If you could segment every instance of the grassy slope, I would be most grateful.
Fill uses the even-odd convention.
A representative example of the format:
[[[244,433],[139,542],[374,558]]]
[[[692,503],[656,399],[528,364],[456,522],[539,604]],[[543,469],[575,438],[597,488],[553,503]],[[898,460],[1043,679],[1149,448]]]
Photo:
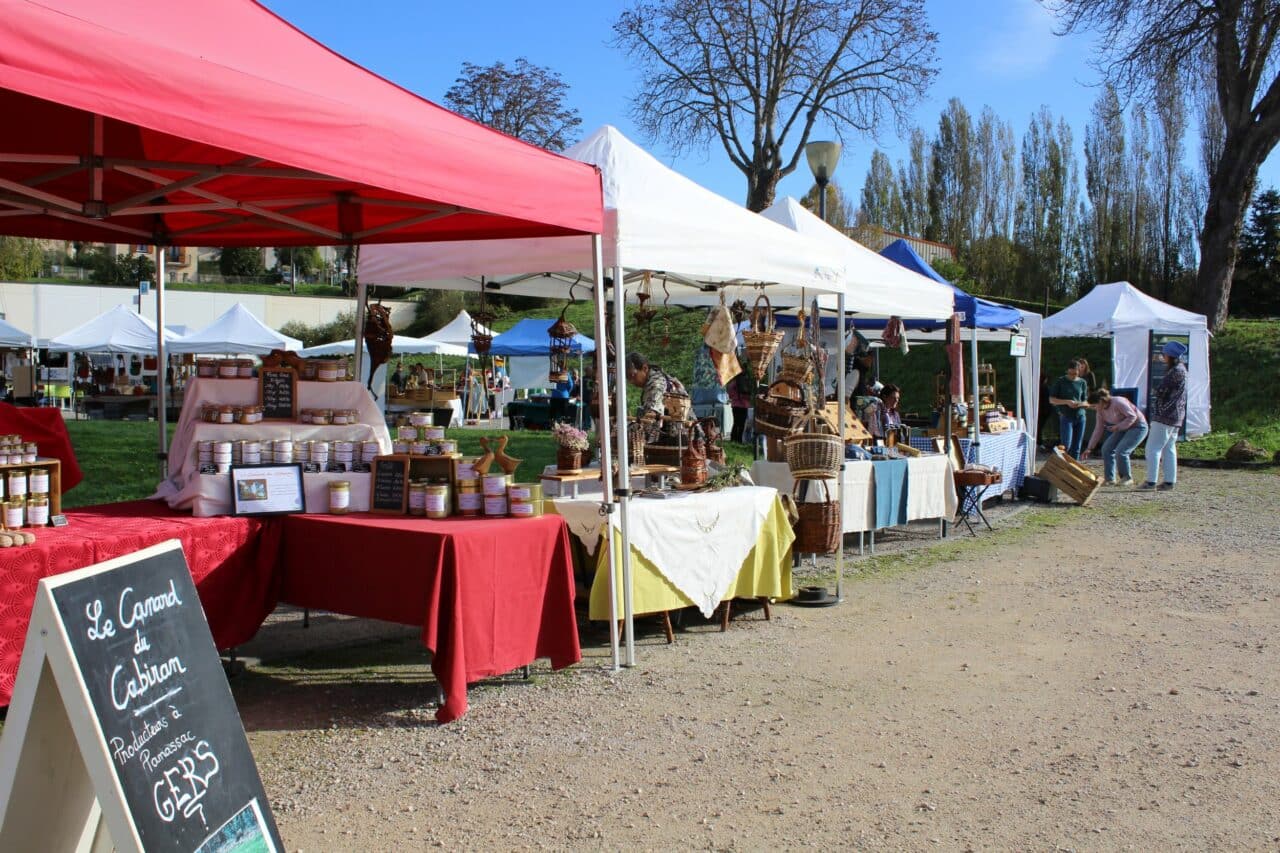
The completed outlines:
[[[1217,458],[1232,443],[1242,437],[1274,453],[1280,446],[1280,322],[1236,320],[1211,342],[1214,434],[1179,448],[1186,457]],[[145,497],[152,492],[159,473],[154,458],[156,431],[154,423],[82,421],[67,425],[86,480],[65,496],[68,507]],[[628,319],[628,348],[647,353],[654,361],[687,381],[692,377],[692,362],[703,312],[672,310],[669,317],[670,340],[664,343],[668,328],[661,317],[643,329]],[[941,351],[938,346],[917,346],[905,357],[893,350],[881,354],[881,377],[903,386],[904,410],[926,411],[933,396],[933,375],[940,365]],[[1080,340],[1046,340],[1043,364],[1052,376],[1070,356],[1082,355],[1089,359],[1100,377],[1110,374],[1106,341]],[[530,432],[512,432],[508,452],[526,461],[518,473],[527,478],[555,460],[550,435]],[[1007,345],[981,344],[980,357],[995,364],[1002,401],[1013,405],[1013,359],[1007,355]],[[572,305],[567,316],[584,334],[595,337],[591,303]],[[464,454],[479,454],[479,430],[450,430],[451,436],[459,438]],[[556,307],[506,317],[497,323],[501,331],[523,316],[554,317],[560,312]],[[727,445],[731,461],[750,462],[750,453],[745,447]]]

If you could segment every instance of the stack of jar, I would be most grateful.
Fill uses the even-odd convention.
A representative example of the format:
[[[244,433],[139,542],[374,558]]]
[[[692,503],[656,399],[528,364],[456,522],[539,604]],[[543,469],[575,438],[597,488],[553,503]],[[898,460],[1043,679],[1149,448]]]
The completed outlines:
[[[508,502],[508,510],[511,517],[523,518],[538,517],[543,514],[543,495],[541,483],[513,483],[507,488]]]
[[[48,467],[36,466],[29,468],[9,468],[3,480],[3,493],[5,498],[0,504],[3,510],[1,521],[5,530],[16,530],[25,526],[36,527],[46,526],[49,522],[49,502],[50,476]]]
[[[472,469],[470,477],[464,477],[460,469],[457,481],[456,502],[458,515],[466,517],[475,517],[480,515],[484,505],[484,495],[482,491],[482,481]]]
[[[197,377],[210,378],[216,377],[223,379],[248,378],[254,378],[254,361],[250,359],[200,359],[197,363]]]
[[[299,423],[314,425],[352,425],[360,423],[358,410],[348,409],[300,409],[299,414]]]
[[[200,440],[197,445],[197,459],[199,467],[202,471],[206,470],[206,466],[214,466],[218,474],[228,473],[233,461],[234,447],[236,443],[228,440]]]
[[[446,439],[444,427],[431,426],[431,412],[413,412],[406,418],[402,417],[396,427],[392,453],[427,456],[451,456],[458,454],[458,443],[454,440]]]
[[[504,517],[508,514],[507,491],[512,479],[508,474],[491,474],[482,475],[483,500],[483,513],[485,517]]]
[[[34,463],[38,457],[38,445],[34,442],[24,442],[20,435],[13,434],[0,437],[0,465],[17,464],[27,464]]]

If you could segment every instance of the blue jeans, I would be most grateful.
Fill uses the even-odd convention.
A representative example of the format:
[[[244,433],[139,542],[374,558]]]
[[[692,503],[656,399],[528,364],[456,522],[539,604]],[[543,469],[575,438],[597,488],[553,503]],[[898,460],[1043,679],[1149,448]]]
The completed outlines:
[[[1099,449],[1104,467],[1104,477],[1106,481],[1118,480],[1122,481],[1131,479],[1131,454],[1142,442],[1148,433],[1148,424],[1139,423],[1126,430],[1109,433]]]
[[[1086,424],[1086,411],[1081,409],[1073,411],[1070,415],[1059,414],[1060,442],[1066,449],[1069,456],[1074,459],[1079,460],[1083,443]]]
[[[1177,474],[1177,457],[1176,444],[1181,428],[1153,421],[1150,424],[1150,439],[1147,446],[1147,459],[1146,480],[1149,484],[1158,482],[1162,463],[1163,465],[1163,483],[1176,484]]]

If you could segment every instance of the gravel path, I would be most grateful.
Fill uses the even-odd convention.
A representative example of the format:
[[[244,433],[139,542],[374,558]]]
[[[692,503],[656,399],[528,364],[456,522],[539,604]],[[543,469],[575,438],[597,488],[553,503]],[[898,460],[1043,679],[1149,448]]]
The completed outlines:
[[[1088,510],[1059,505],[1002,516],[996,533],[932,543],[928,531],[883,540],[877,559],[852,560],[844,605],[814,610],[777,605],[770,623],[756,610],[743,613],[724,635],[710,625],[690,625],[667,647],[655,623],[641,622],[640,667],[615,674],[608,669],[607,636],[588,633],[585,662],[559,674],[538,666],[533,683],[491,683],[473,688],[468,716],[450,726],[435,726],[422,650],[411,630],[325,616],[303,633],[295,616],[277,617],[248,651],[267,658],[232,684],[289,850],[564,848],[1171,849],[1276,849],[1280,844],[1280,660],[1274,638],[1280,628],[1280,478],[1274,473],[1191,471],[1172,493],[1103,492]]]

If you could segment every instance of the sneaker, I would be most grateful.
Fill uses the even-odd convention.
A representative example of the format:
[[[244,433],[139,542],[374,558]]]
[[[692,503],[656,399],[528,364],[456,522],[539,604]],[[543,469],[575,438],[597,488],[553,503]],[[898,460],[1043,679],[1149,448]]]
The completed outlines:
[[[1106,487],[1113,487],[1117,485],[1117,483],[1113,478],[1108,480],[1104,480],[1102,485]]]
[[[1161,491],[1170,491],[1174,489],[1175,483],[1165,482],[1156,487]]]
[[[1155,482],[1145,482],[1144,484],[1138,487],[1139,490],[1148,491],[1155,490],[1157,486]]]
[[[1117,481],[1116,485],[1122,487],[1127,486],[1131,486],[1134,484],[1134,480],[1131,477],[1126,479]]]

